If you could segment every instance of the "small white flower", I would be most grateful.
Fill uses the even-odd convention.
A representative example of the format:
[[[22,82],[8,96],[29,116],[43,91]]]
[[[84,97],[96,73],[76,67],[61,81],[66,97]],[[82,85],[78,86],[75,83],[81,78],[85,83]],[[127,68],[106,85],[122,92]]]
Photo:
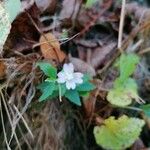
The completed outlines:
[[[81,84],[83,83],[83,79],[81,78],[83,78],[83,74],[79,72],[74,72],[74,67],[72,63],[68,63],[70,64],[64,64],[63,69],[62,71],[57,74],[58,77],[57,82],[60,83],[65,83],[68,90],[71,89],[75,89],[77,85],[77,84]]]

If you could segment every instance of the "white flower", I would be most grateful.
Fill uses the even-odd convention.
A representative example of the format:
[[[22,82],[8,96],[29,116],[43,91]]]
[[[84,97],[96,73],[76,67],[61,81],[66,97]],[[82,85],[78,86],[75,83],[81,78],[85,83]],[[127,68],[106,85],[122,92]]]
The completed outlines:
[[[83,78],[83,74],[79,72],[74,72],[74,67],[72,63],[68,63],[70,64],[64,64],[63,69],[62,71],[57,74],[58,77],[57,82],[60,83],[64,83],[66,84],[66,88],[69,90],[70,89],[75,89],[77,85],[77,84],[81,84],[83,83],[83,79],[81,78]]]

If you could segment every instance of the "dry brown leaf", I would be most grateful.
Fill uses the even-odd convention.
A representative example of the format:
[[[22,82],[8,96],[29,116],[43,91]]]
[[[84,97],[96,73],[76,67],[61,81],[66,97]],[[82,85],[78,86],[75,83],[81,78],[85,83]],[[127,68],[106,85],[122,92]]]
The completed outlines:
[[[85,62],[80,59],[76,58],[70,56],[69,58],[70,62],[74,65],[75,70],[83,73],[86,73],[93,77],[94,76],[96,75],[95,69],[89,64]]]
[[[70,18],[75,19],[77,14],[78,14],[78,11],[80,7],[80,2],[81,4],[80,0],[64,0],[62,5],[62,9],[60,13],[60,17],[61,19]]]
[[[143,21],[148,20],[150,17],[150,9],[140,5],[137,4],[139,3],[134,2],[132,3],[126,4],[126,10],[127,14],[131,14],[130,15],[132,14],[136,17],[134,18],[140,21],[141,24],[142,22]]]
[[[57,62],[63,62],[66,56],[64,52],[60,50],[60,44],[54,35],[50,33],[48,33],[46,34],[40,38],[41,51],[45,59],[46,59]]]
[[[35,2],[37,6],[40,10],[42,12],[49,8],[52,4],[52,3],[56,3],[56,1],[54,0],[35,0]]]
[[[0,61],[0,79],[3,79],[6,74],[6,66],[4,62],[2,61]]]
[[[111,42],[107,45],[102,47],[103,48],[100,47],[96,48],[91,57],[91,65],[95,68],[96,68],[103,63],[104,59],[106,59],[106,58],[109,54],[110,56],[113,50],[114,52],[116,44],[115,42]]]

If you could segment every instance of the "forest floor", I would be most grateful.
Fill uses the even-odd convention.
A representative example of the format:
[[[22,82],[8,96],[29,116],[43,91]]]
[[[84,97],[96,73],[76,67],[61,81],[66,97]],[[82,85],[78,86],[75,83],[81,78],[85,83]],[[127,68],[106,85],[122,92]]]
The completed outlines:
[[[107,98],[108,93],[113,87],[114,80],[120,75],[115,66],[116,61],[121,57],[122,53],[135,53],[140,59],[140,61],[131,77],[136,81],[138,88],[138,94],[145,103],[150,103],[150,18],[150,8],[132,1],[122,4],[122,1],[116,0],[89,0],[85,1],[81,0],[26,0],[22,0],[22,10],[12,23],[10,32],[4,46],[0,61],[0,80],[1,84],[0,91],[1,120],[0,131],[0,149],[5,150],[5,149],[40,150],[94,150],[105,149],[104,146],[98,144],[95,139],[93,132],[95,126],[102,125],[104,120],[112,116],[119,117],[124,114],[131,117],[136,117],[145,121],[145,125],[139,137],[130,147],[131,150],[147,150],[150,146],[150,118],[141,111],[139,105],[136,101],[132,101],[132,105],[124,108],[112,105]],[[97,88],[89,93],[88,97],[82,99],[82,106],[78,107],[64,98],[61,103],[57,97],[56,99],[39,102],[39,98],[41,93],[37,88],[38,83],[39,85],[46,78],[41,71],[35,64],[40,61],[47,62],[52,64],[60,71],[64,63],[72,63],[76,71],[88,74],[93,78],[92,82]],[[150,105],[148,111],[150,117]]]

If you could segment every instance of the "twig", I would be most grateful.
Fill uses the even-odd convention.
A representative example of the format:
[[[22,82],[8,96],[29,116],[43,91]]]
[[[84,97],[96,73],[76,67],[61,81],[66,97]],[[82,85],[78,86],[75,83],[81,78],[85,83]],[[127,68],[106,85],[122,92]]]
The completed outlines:
[[[137,54],[142,55],[146,53],[150,52],[150,47],[146,48],[138,52],[140,53]]]
[[[123,0],[122,3],[121,15],[119,29],[118,42],[118,48],[122,54],[122,48],[121,50],[122,42],[123,32],[124,22],[125,14],[125,10],[126,0]]]

